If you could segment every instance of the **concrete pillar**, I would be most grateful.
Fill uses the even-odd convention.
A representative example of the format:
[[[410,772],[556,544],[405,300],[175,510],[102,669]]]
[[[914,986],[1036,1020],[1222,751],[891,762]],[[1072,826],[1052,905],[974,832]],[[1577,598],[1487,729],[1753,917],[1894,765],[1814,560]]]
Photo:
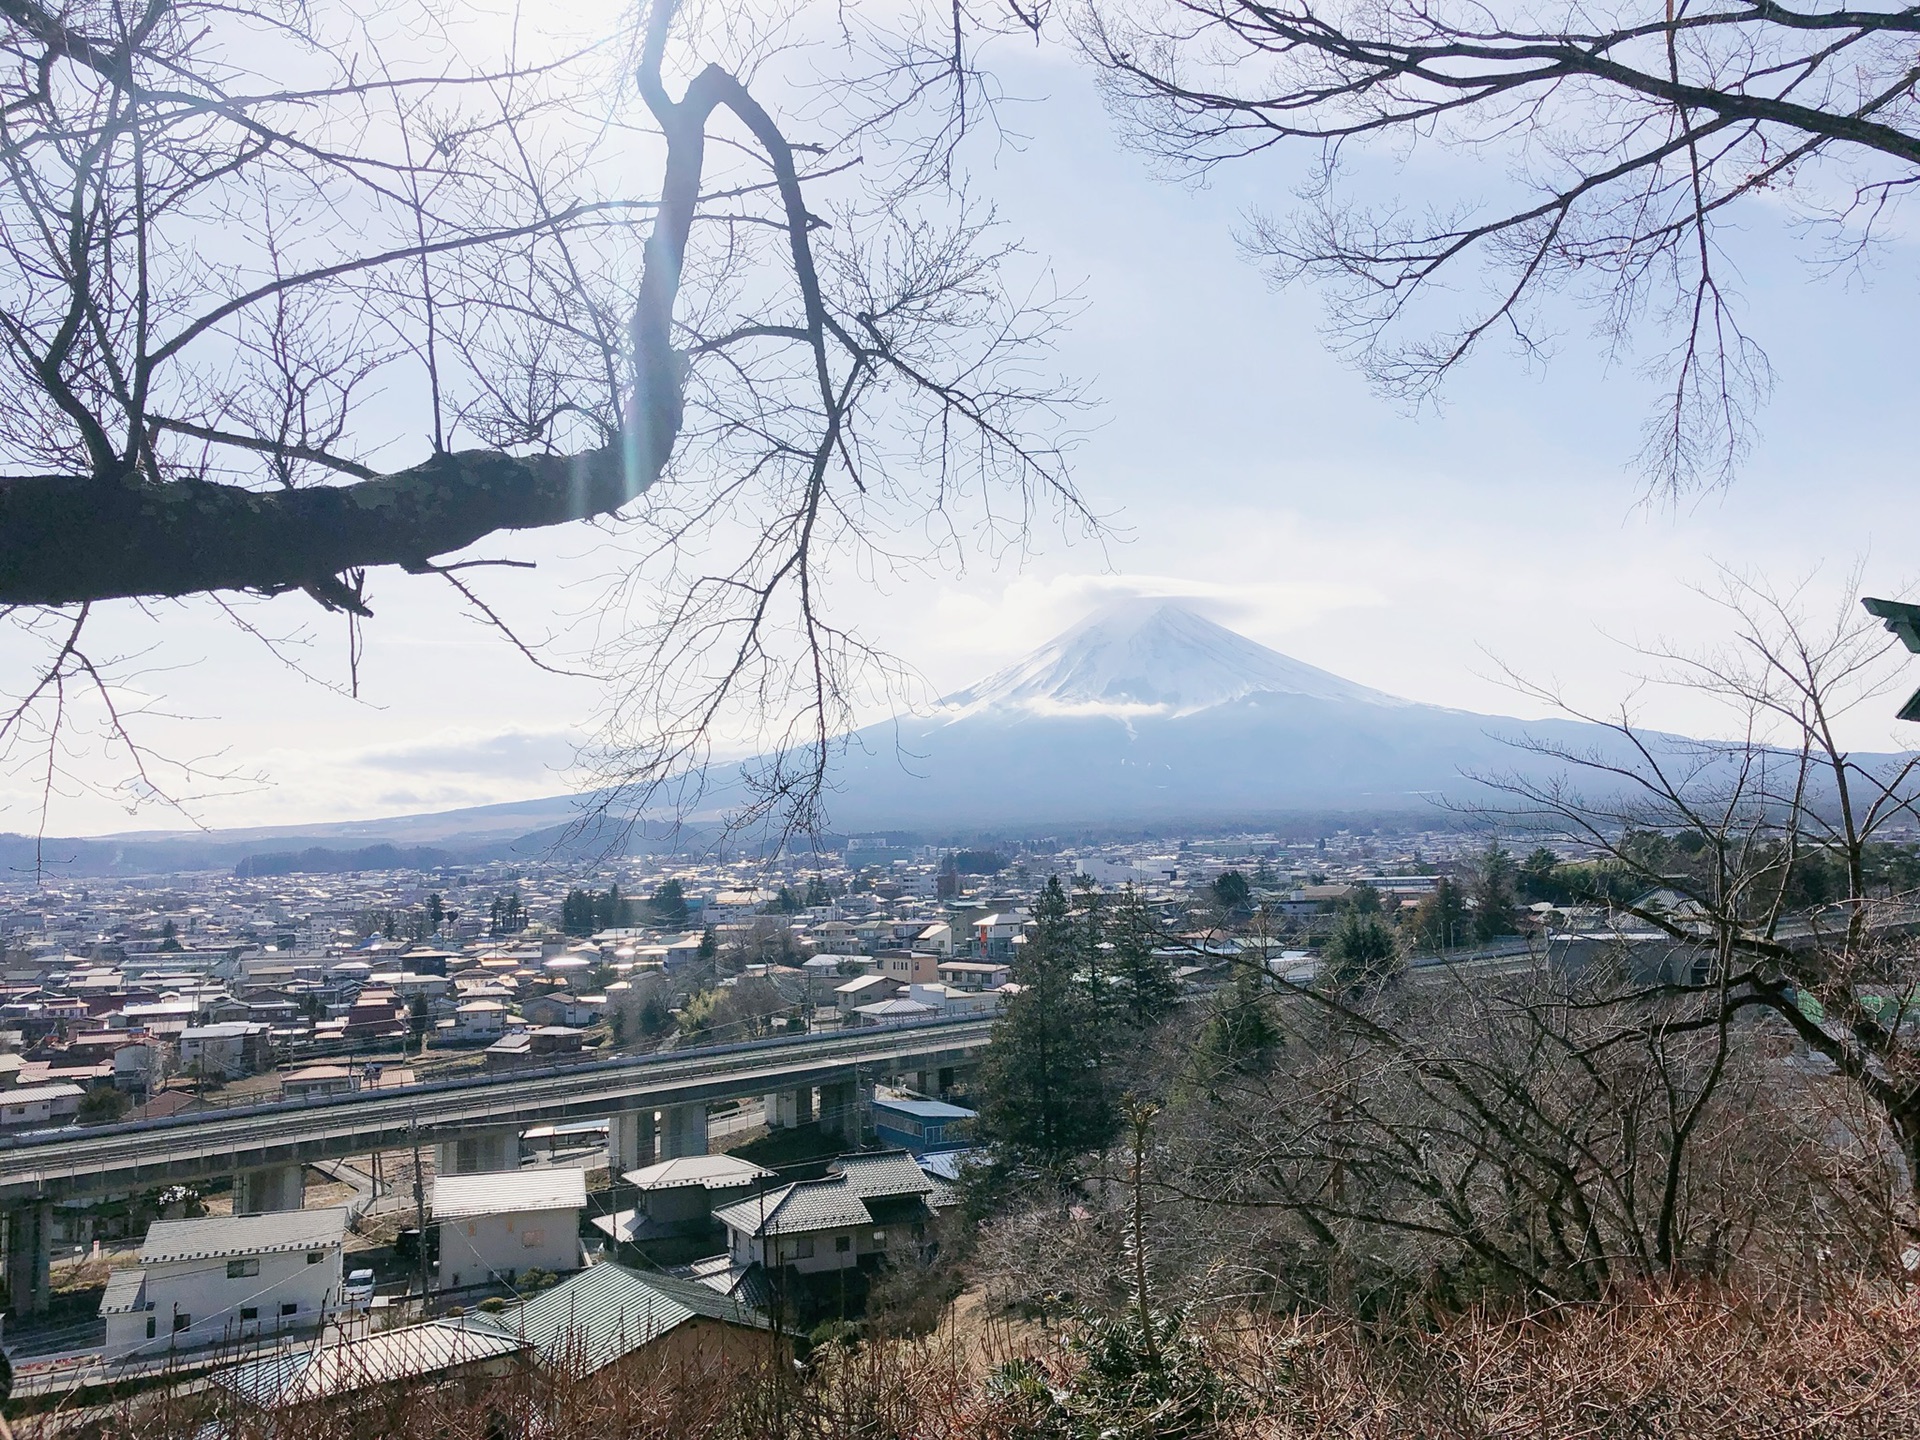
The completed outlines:
[[[861,1087],[852,1081],[820,1086],[820,1123],[822,1130],[829,1134],[836,1135],[846,1144],[853,1145],[859,1142],[863,1124]]]
[[[436,1173],[440,1175],[457,1175],[518,1169],[520,1162],[520,1135],[517,1128],[484,1132],[437,1144],[435,1148]]]
[[[627,1172],[643,1168],[655,1163],[656,1135],[655,1111],[649,1109],[617,1113],[609,1117],[608,1140],[609,1172],[614,1181]]]
[[[43,1314],[50,1304],[51,1206],[43,1204],[27,1204],[9,1211],[6,1216],[6,1282],[10,1297],[12,1314],[16,1317]]]
[[[242,1171],[235,1177],[232,1212],[236,1215],[252,1215],[300,1210],[304,1203],[304,1173],[300,1164],[284,1164]]]
[[[804,1086],[796,1089],[768,1095],[765,1100],[766,1122],[770,1128],[794,1128],[811,1124],[814,1118],[813,1091],[812,1086]]]
[[[661,1111],[660,1159],[664,1160],[683,1156],[704,1155],[708,1153],[708,1117],[705,1103],[670,1106]]]

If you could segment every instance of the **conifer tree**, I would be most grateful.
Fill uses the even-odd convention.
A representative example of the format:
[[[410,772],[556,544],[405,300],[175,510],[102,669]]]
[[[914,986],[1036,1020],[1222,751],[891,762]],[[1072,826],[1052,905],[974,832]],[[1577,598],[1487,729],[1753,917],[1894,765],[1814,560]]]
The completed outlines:
[[[1345,913],[1323,950],[1324,969],[1322,979],[1330,991],[1355,991],[1381,984],[1399,974],[1404,967],[1397,935],[1379,914],[1355,910]]]
[[[1036,927],[1016,958],[1013,977],[1021,987],[998,1022],[983,1068],[983,1117],[991,1134],[1012,1153],[1058,1170],[1075,1156],[1105,1146],[1115,1133],[1116,1115],[1100,1074],[1097,1013],[1076,973],[1080,957],[1065,892],[1056,876],[1050,879],[1035,909]]]
[[[1179,988],[1170,961],[1158,952],[1159,928],[1144,898],[1130,884],[1122,895],[1111,922],[1113,985],[1118,1012],[1136,1029],[1148,1029],[1166,1017],[1178,1002]]]
[[[1282,1033],[1264,982],[1264,969],[1251,963],[1235,967],[1233,984],[1215,994],[1211,1013],[1201,1035],[1195,1057],[1207,1083],[1227,1071],[1256,1072],[1264,1068],[1273,1051],[1282,1043]]]

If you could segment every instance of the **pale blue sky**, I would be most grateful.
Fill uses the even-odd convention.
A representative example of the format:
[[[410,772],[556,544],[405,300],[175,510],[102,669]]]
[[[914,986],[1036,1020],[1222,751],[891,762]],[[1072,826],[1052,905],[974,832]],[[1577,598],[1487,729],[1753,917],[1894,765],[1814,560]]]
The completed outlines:
[[[1758,448],[1735,487],[1675,508],[1641,507],[1630,463],[1648,394],[1631,371],[1607,373],[1573,312],[1555,361],[1542,372],[1491,350],[1452,381],[1438,410],[1409,417],[1374,396],[1321,346],[1312,293],[1274,294],[1232,240],[1247,205],[1287,203],[1287,162],[1242,164],[1199,189],[1165,183],[1119,147],[1085,76],[1054,56],[1017,60],[1007,86],[1037,99],[1009,114],[1028,139],[976,175],[1015,232],[1085,298],[1058,358],[1103,404],[1076,465],[1081,485],[1122,531],[1106,551],[1043,531],[1024,567],[976,562],[964,575],[843,578],[834,603],[944,692],[997,668],[1115,593],[1187,594],[1251,637],[1366,684],[1418,699],[1489,712],[1536,714],[1493,678],[1493,656],[1599,706],[1629,687],[1638,663],[1621,640],[1715,641],[1721,620],[1694,592],[1719,561],[1789,578],[1816,572],[1832,594],[1859,562],[1869,590],[1895,591],[1913,574],[1911,336],[1920,325],[1913,244],[1881,251],[1871,276],[1823,280],[1794,255],[1792,235],[1756,210],[1738,258],[1751,325],[1778,372]],[[424,583],[380,576],[358,702],[299,681],[201,606],[168,613],[154,664],[172,666],[149,686],[180,719],[150,718],[156,743],[266,777],[261,786],[198,804],[208,824],[283,824],[519,798],[564,789],[569,740],[592,718],[596,689],[535,671]],[[546,560],[540,574],[497,576],[489,590],[536,632],[560,582],[562,613],[588,605],[606,539],[584,530],[513,547]],[[83,797],[60,802],[48,823],[56,833],[177,826],[178,819]],[[259,608],[264,624],[313,633],[317,667],[342,674],[341,625],[296,597]],[[1470,166],[1417,153],[1400,183],[1408,194],[1452,194],[1476,183]],[[1644,717],[1672,729],[1712,723],[1684,696],[1646,695]],[[30,782],[16,775],[0,791],[0,829],[31,829]],[[1860,719],[1855,744],[1891,747],[1893,702]],[[128,649],[153,643],[154,626],[121,620]]]

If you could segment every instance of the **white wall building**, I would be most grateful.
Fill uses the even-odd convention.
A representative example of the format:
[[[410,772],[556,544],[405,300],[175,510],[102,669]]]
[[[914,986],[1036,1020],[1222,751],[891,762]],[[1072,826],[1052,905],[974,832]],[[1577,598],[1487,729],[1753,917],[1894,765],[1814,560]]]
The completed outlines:
[[[439,1288],[451,1291],[490,1283],[509,1282],[530,1269],[567,1272],[580,1266],[579,1213],[587,1205],[583,1171],[568,1166],[444,1176],[435,1179],[432,1216],[439,1230]]]
[[[67,1082],[57,1082],[41,1085],[9,1088],[0,1092],[0,1129],[13,1130],[62,1125],[74,1120],[84,1092],[81,1086]]]
[[[140,1268],[114,1271],[99,1309],[107,1325],[105,1356],[109,1361],[313,1328],[339,1300],[347,1209],[337,1208],[153,1223],[140,1252]]]

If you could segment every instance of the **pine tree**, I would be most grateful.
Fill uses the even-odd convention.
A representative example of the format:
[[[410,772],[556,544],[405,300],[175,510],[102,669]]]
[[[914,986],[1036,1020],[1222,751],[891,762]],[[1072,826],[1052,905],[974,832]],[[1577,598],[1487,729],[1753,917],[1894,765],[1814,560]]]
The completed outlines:
[[[1377,913],[1352,910],[1345,913],[1324,948],[1322,981],[1331,991],[1353,991],[1379,985],[1399,974],[1404,967],[1397,935]]]
[[[1124,892],[1112,920],[1113,951],[1112,960],[1117,1007],[1128,1023],[1138,1029],[1149,1029],[1167,1016],[1178,1002],[1179,987],[1169,960],[1158,952],[1159,928],[1144,898],[1130,884]]]
[[[1208,1083],[1225,1071],[1256,1072],[1264,1067],[1273,1050],[1282,1043],[1282,1034],[1265,986],[1263,970],[1253,964],[1236,966],[1233,985],[1216,993],[1211,1011],[1196,1048],[1196,1058]]]
[[[1483,943],[1515,932],[1515,866],[1511,855],[1496,841],[1490,841],[1476,868],[1474,891],[1475,908],[1474,921],[1475,938]]]
[[[1415,911],[1413,927],[1417,942],[1422,949],[1433,952],[1445,952],[1469,939],[1468,913],[1459,887],[1450,879],[1441,878],[1433,892],[1423,899]]]
[[[1017,956],[1013,977],[1021,987],[998,1022],[982,1071],[983,1118],[994,1137],[1012,1152],[1051,1168],[1061,1168],[1075,1156],[1104,1146],[1114,1135],[1118,1119],[1099,1072],[1098,1018],[1084,985],[1076,980],[1078,946],[1064,890],[1056,877],[1050,879],[1035,909],[1036,928]]]

